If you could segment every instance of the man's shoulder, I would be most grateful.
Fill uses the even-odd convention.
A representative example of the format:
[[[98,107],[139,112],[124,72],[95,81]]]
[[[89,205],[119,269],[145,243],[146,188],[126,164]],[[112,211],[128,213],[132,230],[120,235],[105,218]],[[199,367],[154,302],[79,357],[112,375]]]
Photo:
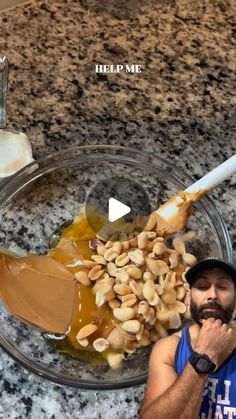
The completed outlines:
[[[156,358],[156,357],[160,360],[171,365],[173,365],[175,356],[176,349],[181,336],[181,331],[180,331],[167,336],[162,338],[157,341],[154,346],[152,350],[152,356]]]
[[[180,330],[168,336],[162,338],[158,340],[155,344],[153,348],[153,355],[159,357],[168,358],[170,364],[174,364],[175,355],[177,347],[182,335],[182,331],[183,329]],[[195,338],[196,332],[196,325],[190,325],[189,328],[190,339]]]
[[[161,348],[170,347],[175,347],[180,339],[182,335],[182,329],[177,332],[173,333],[172,334],[161,338],[156,342],[155,347]]]

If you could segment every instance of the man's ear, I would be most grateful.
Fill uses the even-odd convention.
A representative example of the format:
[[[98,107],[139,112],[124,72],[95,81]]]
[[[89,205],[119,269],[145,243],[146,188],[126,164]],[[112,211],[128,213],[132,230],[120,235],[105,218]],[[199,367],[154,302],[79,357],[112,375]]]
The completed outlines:
[[[191,289],[187,289],[186,292],[184,303],[188,306],[190,305],[191,295]],[[235,297],[235,304],[236,302],[236,295]]]

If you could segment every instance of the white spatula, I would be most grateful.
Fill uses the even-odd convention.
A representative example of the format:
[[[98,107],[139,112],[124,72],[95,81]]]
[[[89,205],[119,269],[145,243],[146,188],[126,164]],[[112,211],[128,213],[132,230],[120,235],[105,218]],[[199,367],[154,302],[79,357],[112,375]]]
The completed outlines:
[[[169,226],[169,232],[167,226],[166,232],[171,234],[182,230],[186,225],[191,212],[192,203],[197,201],[204,195],[208,193],[211,189],[218,185],[231,176],[236,172],[236,154],[235,154],[203,177],[194,183],[182,192],[179,193],[160,207],[156,212]]]

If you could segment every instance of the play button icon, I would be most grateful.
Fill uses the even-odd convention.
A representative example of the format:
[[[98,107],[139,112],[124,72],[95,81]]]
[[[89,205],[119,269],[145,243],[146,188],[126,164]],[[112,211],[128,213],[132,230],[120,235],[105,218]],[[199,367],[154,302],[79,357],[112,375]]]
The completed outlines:
[[[125,234],[119,234],[127,232],[127,225],[134,225],[137,232],[143,230],[152,211],[149,201],[149,197],[146,191],[146,188],[129,178],[122,176],[113,176],[115,177],[104,178],[97,182],[90,191],[86,199],[85,212],[86,218],[95,235],[97,234],[106,241],[110,237],[114,234],[120,235],[119,240],[124,240]],[[97,218],[97,214],[102,215],[102,220]]]
[[[113,222],[121,218],[129,213],[130,213],[131,209],[130,207],[126,205],[114,198],[109,198],[109,207],[108,218],[109,222]]]

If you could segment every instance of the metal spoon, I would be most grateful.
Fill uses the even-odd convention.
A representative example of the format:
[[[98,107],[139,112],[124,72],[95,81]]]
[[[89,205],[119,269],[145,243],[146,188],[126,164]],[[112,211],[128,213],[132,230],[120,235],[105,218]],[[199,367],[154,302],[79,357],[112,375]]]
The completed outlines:
[[[7,57],[0,54],[0,178],[4,178],[12,175],[25,166],[34,160],[32,156],[32,148],[28,137],[22,132],[14,130],[15,129],[6,128],[6,122],[7,116],[6,107],[8,87],[8,81],[9,65]]]

